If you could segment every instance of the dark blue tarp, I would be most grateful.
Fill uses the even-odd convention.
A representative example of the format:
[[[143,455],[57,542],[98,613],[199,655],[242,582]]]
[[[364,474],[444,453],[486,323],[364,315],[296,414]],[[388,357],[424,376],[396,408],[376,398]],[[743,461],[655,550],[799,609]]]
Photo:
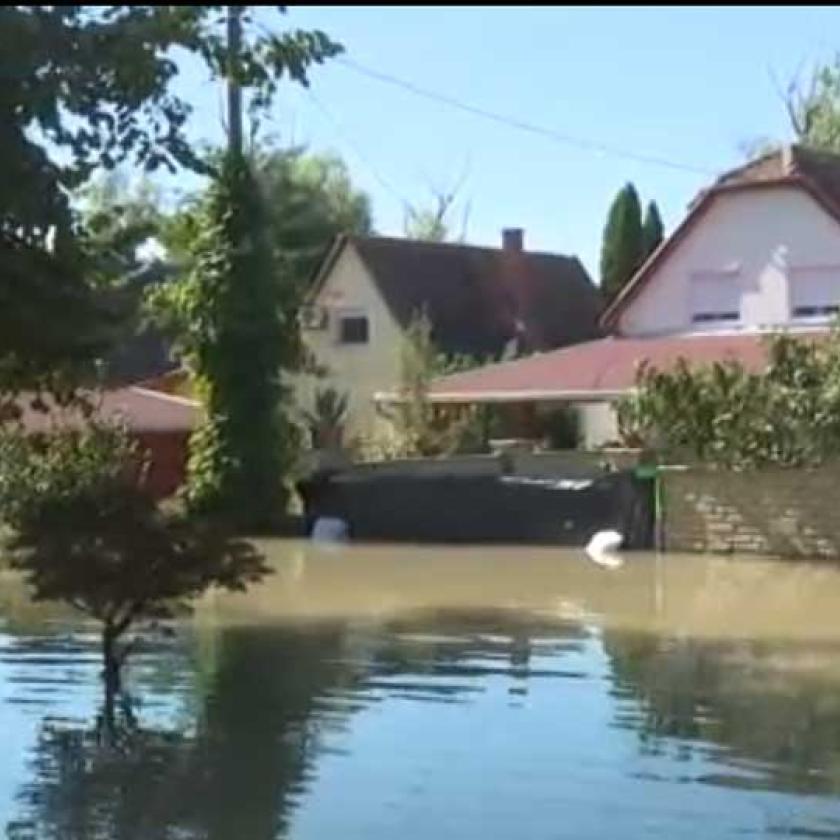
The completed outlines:
[[[523,543],[583,546],[596,531],[611,528],[625,534],[625,548],[649,548],[653,539],[653,497],[651,481],[637,478],[632,470],[603,473],[588,478],[538,475],[427,474],[366,468],[313,477],[302,489],[309,523],[319,516],[339,516],[349,524],[351,538],[358,540],[458,543]]]

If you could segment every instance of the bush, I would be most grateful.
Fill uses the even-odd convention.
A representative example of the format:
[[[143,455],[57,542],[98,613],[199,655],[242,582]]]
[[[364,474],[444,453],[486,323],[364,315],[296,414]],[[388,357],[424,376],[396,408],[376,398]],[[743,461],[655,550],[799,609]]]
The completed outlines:
[[[770,465],[791,466],[815,465],[840,455],[840,332],[834,327],[828,337],[803,339],[780,333],[767,340],[768,365],[762,373],[751,373],[735,361],[719,362],[709,366],[691,368],[682,360],[669,372],[642,365],[637,378],[637,392],[618,403],[618,421],[623,443],[630,446],[656,448],[678,456],[695,458],[732,469]]]

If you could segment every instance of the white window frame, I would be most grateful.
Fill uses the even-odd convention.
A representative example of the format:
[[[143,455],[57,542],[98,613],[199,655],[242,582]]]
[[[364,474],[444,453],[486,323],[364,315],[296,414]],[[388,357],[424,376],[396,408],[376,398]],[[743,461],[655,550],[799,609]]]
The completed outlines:
[[[788,316],[791,322],[799,324],[828,324],[840,313],[840,263],[835,264],[810,264],[789,266],[786,274],[787,292]],[[819,310],[813,313],[803,314],[797,314],[793,297],[793,288],[797,281],[796,274],[804,272],[834,274],[838,279],[837,291],[837,303],[824,305],[816,303],[811,308]]]
[[[742,308],[739,266],[725,269],[703,269],[690,272],[688,287],[688,320],[693,329],[705,329],[724,328],[740,325],[743,317]],[[694,304],[694,293],[695,285],[705,281],[720,282],[730,284],[734,287],[737,293],[737,308],[733,310],[718,310],[711,308],[705,311],[697,311]]]
[[[333,310],[334,334],[334,343],[338,346],[345,348],[366,347],[370,345],[372,336],[370,316],[365,309],[358,307],[341,307]],[[363,318],[367,321],[367,340],[364,342],[346,342],[342,340],[342,326],[344,319]]]

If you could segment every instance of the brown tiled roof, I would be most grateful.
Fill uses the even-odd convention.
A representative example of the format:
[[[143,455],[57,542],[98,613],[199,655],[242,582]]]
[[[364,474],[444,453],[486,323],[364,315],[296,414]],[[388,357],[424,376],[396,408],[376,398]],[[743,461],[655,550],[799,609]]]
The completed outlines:
[[[621,313],[643,287],[663,260],[701,219],[716,196],[726,192],[782,186],[797,186],[807,191],[831,215],[840,223],[840,155],[793,145],[778,149],[721,175],[710,187],[700,192],[689,207],[689,212],[673,233],[653,253],[605,310],[601,319],[602,326],[609,329],[615,326]]]
[[[137,387],[126,387],[107,391],[90,397],[98,417],[124,422],[130,430],[137,433],[190,432],[197,424],[201,415],[200,404],[194,401]],[[73,426],[84,421],[78,409],[61,409],[51,405],[49,399],[45,400],[50,410],[46,412],[34,410],[31,405],[32,400],[24,396],[20,400],[25,428],[30,431],[46,431],[56,423]]]
[[[597,322],[602,306],[600,294],[577,257],[524,251],[516,252],[501,249],[383,237],[346,237],[335,247],[320,273],[323,278],[345,244],[352,244],[369,271],[391,313],[402,326],[407,326],[416,312],[425,310],[433,326],[433,338],[443,352],[481,355],[498,354],[517,333],[517,321],[521,322],[525,348],[533,350],[552,348],[599,336]]]
[[[440,379],[435,382],[430,393],[432,400],[440,402],[525,401],[556,399],[610,399],[633,387],[639,365],[643,360],[664,371],[681,359],[690,364],[700,365],[727,360],[737,361],[756,373],[767,363],[766,346],[760,333],[745,334],[689,335],[655,338],[631,338],[611,337],[567,347],[515,361],[487,366]],[[802,334],[817,339],[826,333],[814,331]]]

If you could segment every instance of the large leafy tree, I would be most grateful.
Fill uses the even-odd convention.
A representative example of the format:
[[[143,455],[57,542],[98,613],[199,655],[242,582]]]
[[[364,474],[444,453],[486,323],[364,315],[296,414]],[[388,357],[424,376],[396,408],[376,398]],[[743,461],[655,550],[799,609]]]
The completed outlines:
[[[70,197],[99,168],[111,169],[125,160],[148,171],[185,166],[198,171],[206,169],[184,136],[190,105],[173,94],[170,84],[177,72],[172,50],[179,47],[201,57],[215,76],[235,74],[239,82],[253,91],[250,104],[258,108],[269,101],[283,75],[305,84],[307,68],[339,50],[323,33],[294,31],[275,34],[251,26],[250,7],[241,7],[245,32],[234,69],[228,61],[224,27],[224,6],[12,6],[0,8],[0,79],[0,155],[5,170],[0,189],[0,385],[6,391],[45,382],[53,386],[58,371],[69,376],[101,350],[103,339],[97,330],[107,319],[91,289],[84,242]]]
[[[610,208],[603,236],[601,256],[601,287],[608,298],[614,297],[628,281],[639,266],[643,258],[643,240],[641,210],[638,194],[634,186],[629,182],[617,194]]]
[[[261,145],[248,155],[265,200],[265,213],[271,247],[281,256],[286,268],[286,278],[304,291],[319,263],[337,235],[342,233],[364,235],[372,232],[371,202],[368,195],[354,186],[344,160],[333,155],[313,153],[301,147],[277,148]],[[162,218],[159,236],[173,263],[187,269],[192,265],[194,245],[200,234],[200,222],[207,200],[207,193],[198,193],[189,197],[174,214]],[[224,153],[217,151],[210,155],[211,161],[221,162]]]

